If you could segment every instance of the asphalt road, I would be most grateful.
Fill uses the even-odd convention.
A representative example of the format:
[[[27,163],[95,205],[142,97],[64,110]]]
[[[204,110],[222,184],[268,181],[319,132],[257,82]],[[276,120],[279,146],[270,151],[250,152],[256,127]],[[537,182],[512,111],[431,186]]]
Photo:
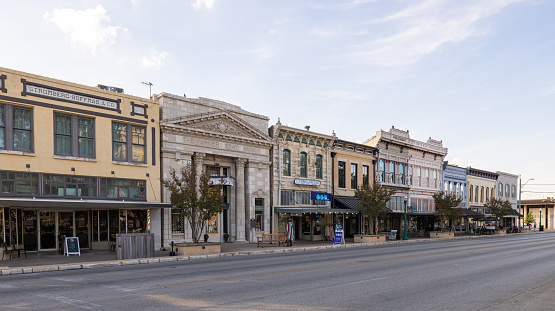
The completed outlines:
[[[250,256],[227,257],[216,259],[114,267],[4,276],[0,277],[0,310],[304,310],[555,310],[555,234],[546,233],[531,235],[514,235],[474,239],[456,240],[297,252]]]

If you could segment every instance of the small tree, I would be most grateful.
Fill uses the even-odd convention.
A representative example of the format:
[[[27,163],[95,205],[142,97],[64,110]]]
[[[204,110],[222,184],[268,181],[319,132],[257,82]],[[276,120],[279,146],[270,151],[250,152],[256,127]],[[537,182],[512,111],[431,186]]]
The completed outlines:
[[[512,207],[510,202],[507,200],[504,201],[500,199],[495,198],[491,198],[489,201],[484,204],[484,207],[488,208],[491,214],[495,216],[498,220],[503,219],[504,216],[510,215],[514,211]],[[496,226],[498,229],[499,225],[499,220],[498,222]]]
[[[462,200],[463,199],[451,194],[447,195],[442,192],[438,192],[433,195],[433,198],[436,206],[436,210],[435,215],[440,219],[441,231],[444,232],[444,224],[446,219],[452,221],[460,217],[462,213],[462,209],[458,208],[457,207]]]
[[[358,199],[358,210],[363,215],[363,219],[367,217],[371,224],[371,234],[377,233],[378,229],[379,220],[385,217],[387,213],[386,205],[396,190],[384,188],[375,182],[372,186],[368,185],[361,186],[355,191],[355,195]]]
[[[535,223],[535,220],[532,214],[532,212],[528,212],[528,213],[524,219],[524,224],[527,225],[533,223]]]
[[[170,193],[170,200],[175,210],[179,211],[180,215],[186,219],[191,229],[193,243],[198,243],[205,230],[208,221],[214,215],[222,211],[223,195],[221,189],[222,185],[210,185],[210,176],[204,169],[198,180],[197,185],[197,174],[196,169],[191,166],[191,163],[181,168],[179,172],[173,169],[170,172],[170,178],[163,181],[163,185],[169,189]]]

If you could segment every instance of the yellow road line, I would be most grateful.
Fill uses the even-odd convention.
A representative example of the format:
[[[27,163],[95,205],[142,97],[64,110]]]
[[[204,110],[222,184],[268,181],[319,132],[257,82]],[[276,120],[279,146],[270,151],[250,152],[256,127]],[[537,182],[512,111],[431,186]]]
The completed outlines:
[[[193,281],[159,285],[153,285],[156,287],[161,288],[165,288],[193,284],[197,284],[220,281],[231,280],[263,276],[278,274],[313,270],[354,265],[365,263],[379,262],[403,259],[420,257],[452,253],[500,247],[542,242],[555,240],[555,238],[551,239],[546,239],[512,243],[490,246],[492,245],[485,246],[462,249],[428,253],[411,255],[369,260],[352,262],[348,263],[335,264],[319,266],[295,269],[283,270],[271,272],[260,273],[236,276]]]

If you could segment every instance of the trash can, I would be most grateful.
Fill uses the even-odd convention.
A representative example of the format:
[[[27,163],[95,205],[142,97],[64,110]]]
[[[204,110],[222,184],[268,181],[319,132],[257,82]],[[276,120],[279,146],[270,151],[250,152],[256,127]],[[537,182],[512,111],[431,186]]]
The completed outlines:
[[[539,231],[544,231],[544,226],[542,225],[540,225]]]

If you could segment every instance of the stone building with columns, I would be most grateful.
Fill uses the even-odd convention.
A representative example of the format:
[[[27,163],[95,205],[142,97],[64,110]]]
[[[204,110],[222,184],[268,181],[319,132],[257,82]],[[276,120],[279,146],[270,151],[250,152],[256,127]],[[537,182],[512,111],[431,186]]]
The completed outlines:
[[[243,242],[252,239],[252,234],[270,233],[270,151],[272,143],[268,134],[268,117],[252,113],[242,109],[238,106],[221,101],[204,98],[188,98],[161,92],[156,98],[161,110],[161,144],[162,178],[168,178],[172,169],[178,170],[189,162],[197,170],[206,169],[217,180],[224,180],[224,210],[210,221],[207,231],[209,235],[209,242],[220,242],[224,240],[223,235],[228,232],[231,241]],[[166,245],[172,242],[192,242],[190,230],[184,220],[174,211],[168,209],[164,216],[164,239]],[[170,202],[170,192],[163,188],[163,202]],[[251,218],[254,226],[251,231]]]

